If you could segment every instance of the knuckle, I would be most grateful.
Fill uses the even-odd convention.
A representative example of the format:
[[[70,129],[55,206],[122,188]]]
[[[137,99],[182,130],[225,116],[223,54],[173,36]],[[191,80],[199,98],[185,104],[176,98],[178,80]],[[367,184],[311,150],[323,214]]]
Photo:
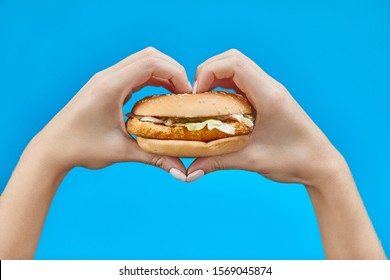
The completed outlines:
[[[95,82],[97,82],[104,77],[103,71],[100,71],[96,73],[91,77],[90,81]]]
[[[261,159],[263,151],[262,152],[263,149],[259,146],[255,144],[254,145],[250,145],[245,148],[242,152],[245,159],[245,161],[240,162],[242,168],[245,169],[253,171],[257,171],[259,168],[259,164],[262,160]]]
[[[244,68],[245,66],[245,61],[240,57],[236,56],[232,56],[227,59],[232,63],[234,67]]]
[[[203,63],[201,64],[198,66],[197,65],[196,73],[197,73],[201,72],[204,67],[204,64]]]
[[[216,157],[213,162],[213,166],[214,170],[223,170],[225,169],[223,164],[221,160],[217,157]]]
[[[229,50],[228,49],[228,54],[232,56],[241,56],[242,54],[240,51],[234,48],[233,48]]]
[[[186,73],[184,69],[182,69],[179,67],[180,68],[176,68],[174,73],[176,76],[185,75],[186,75]]]
[[[282,83],[276,82],[273,88],[273,91],[271,95],[271,103],[279,107],[280,106],[286,103],[286,99],[289,93],[288,94],[288,90],[281,84]]]
[[[288,91],[286,87],[282,84],[281,83],[276,81],[276,86],[274,87],[276,87],[278,92],[285,94],[289,92]]]
[[[246,162],[248,165],[249,166],[256,166],[259,160],[259,148],[250,147],[244,151],[245,159],[246,157]]]
[[[186,72],[185,68],[181,65],[180,64],[179,68],[182,73],[186,73]]]
[[[158,53],[158,50],[155,48],[151,46],[150,46],[146,48],[145,47],[144,52],[148,55],[154,55]]]
[[[212,65],[210,64],[206,64],[208,65],[203,65],[201,71],[207,73],[208,71],[209,73],[212,68]]]
[[[145,58],[144,60],[145,66],[152,68],[154,68],[156,66],[157,60],[155,56],[152,56],[150,55],[146,57]]]
[[[116,80],[116,78],[114,77],[110,77],[104,76],[97,81],[96,85],[99,90],[103,92],[108,92],[113,90],[115,86]]]
[[[158,156],[157,155],[152,158],[152,162],[151,162],[153,166],[160,167],[158,168],[163,168],[165,161],[164,157]]]

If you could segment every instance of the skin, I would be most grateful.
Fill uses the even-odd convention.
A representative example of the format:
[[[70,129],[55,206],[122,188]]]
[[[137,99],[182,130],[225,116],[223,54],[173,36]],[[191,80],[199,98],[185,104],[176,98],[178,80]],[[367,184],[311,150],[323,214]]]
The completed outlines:
[[[33,258],[47,213],[53,198],[64,176],[76,165],[92,169],[102,168],[117,162],[141,162],[160,167],[179,179],[192,181],[204,174],[223,169],[242,169],[256,172],[274,181],[304,184],[310,196],[318,219],[326,257],[332,259],[386,259],[382,248],[366,212],[346,162],[321,131],[309,118],[284,87],[270,77],[252,61],[236,50],[231,50],[210,59],[198,67],[194,87],[194,92],[203,92],[219,86],[232,89],[247,96],[257,113],[256,123],[249,145],[241,151],[227,155],[195,160],[187,172],[180,159],[153,155],[142,151],[126,131],[122,111],[123,105],[133,93],[147,85],[161,86],[173,92],[191,92],[185,69],[171,58],[152,48],[147,48],[96,74],[29,144],[23,153],[0,199],[0,259],[29,259]]]
[[[200,158],[194,161],[188,170],[188,180],[192,181],[203,175],[219,170],[238,169],[256,172],[274,181],[288,183],[304,184],[314,207],[319,226],[325,254],[327,259],[386,259],[383,249],[368,216],[346,161],[283,86],[268,75],[250,59],[236,50],[230,50],[207,60],[198,67],[195,78],[194,91],[199,92],[207,91],[216,87],[231,88],[247,97],[253,106],[257,114],[255,126],[248,146],[238,152],[209,158]]]
[[[176,170],[174,175],[180,174],[185,178],[186,169],[178,158],[159,156],[147,153],[140,149],[133,138],[126,132],[122,109],[123,105],[131,96],[135,92],[145,86],[161,86],[173,92],[190,92],[191,88],[184,68],[174,60],[153,48],[148,48],[130,56],[113,66],[93,76],[90,80],[58,114],[46,125],[42,131],[33,138],[23,153],[0,199],[0,259],[29,259],[33,258],[48,210],[54,196],[64,176],[75,166],[81,166],[92,169],[102,168],[117,162],[140,162],[153,165],[168,171]]]

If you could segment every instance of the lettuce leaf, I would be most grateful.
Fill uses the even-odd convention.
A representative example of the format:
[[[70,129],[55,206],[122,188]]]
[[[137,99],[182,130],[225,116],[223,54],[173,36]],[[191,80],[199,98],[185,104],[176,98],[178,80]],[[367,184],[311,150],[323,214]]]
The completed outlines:
[[[218,119],[194,118],[158,118],[150,116],[145,116],[140,118],[140,121],[150,122],[159,124],[163,124],[167,126],[184,126],[190,131],[196,131],[201,130],[207,126],[207,129],[211,131],[211,130],[216,129],[225,133],[233,135],[235,134],[235,128],[231,125],[224,122],[228,119],[234,119],[241,123],[243,123],[250,128],[254,126],[251,115],[246,115],[234,114],[227,116],[219,116]]]
[[[245,123],[244,124],[249,127],[253,127],[254,125],[250,118],[248,118],[242,115],[234,114],[230,116],[235,119],[241,123]]]
[[[196,131],[201,130],[207,125],[207,121],[203,121],[205,122],[195,123],[187,123],[185,124],[186,128],[190,131]]]
[[[234,135],[235,133],[235,129],[234,127],[219,120],[206,120],[206,121],[195,123],[189,123],[185,124],[185,125],[189,131],[197,131],[202,129],[207,125],[208,130],[216,129],[221,131],[227,134],[231,134]]]
[[[160,119],[150,116],[145,116],[141,118],[140,117],[140,121],[147,122],[156,123],[160,124],[164,122]]]

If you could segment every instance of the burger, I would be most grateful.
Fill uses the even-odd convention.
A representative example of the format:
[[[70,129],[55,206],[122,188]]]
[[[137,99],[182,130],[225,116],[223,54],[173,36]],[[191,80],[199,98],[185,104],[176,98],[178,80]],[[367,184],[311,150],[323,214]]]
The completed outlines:
[[[254,123],[251,106],[243,96],[229,92],[221,91],[193,93],[155,95],[144,98],[135,104],[131,113],[127,114],[126,128],[129,133],[135,135],[138,145],[145,151],[156,154],[180,157],[202,157],[220,155],[240,150],[247,145]]]

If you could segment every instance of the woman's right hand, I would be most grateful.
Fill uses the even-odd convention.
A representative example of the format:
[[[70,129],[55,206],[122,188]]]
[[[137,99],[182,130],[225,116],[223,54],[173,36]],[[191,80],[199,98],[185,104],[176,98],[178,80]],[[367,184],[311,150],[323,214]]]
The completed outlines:
[[[186,170],[179,158],[156,155],[144,152],[126,130],[123,115],[122,107],[132,96],[136,92],[146,86],[161,86],[172,92],[190,92],[191,88],[184,67],[172,58],[154,48],[150,47],[131,55],[114,65],[94,75],[64,108],[60,111],[30,143],[24,154],[34,158],[40,157],[42,162],[47,162],[48,170],[57,169],[66,172],[77,165],[92,169],[102,168],[117,162],[140,162],[160,167],[169,172],[177,179],[185,181],[186,177]]]
[[[348,169],[344,159],[315,124],[282,85],[267,74],[251,60],[240,52],[233,49],[211,58],[206,61],[198,67],[195,78],[194,91],[199,92],[208,91],[216,87],[230,88],[247,97],[257,113],[254,129],[248,146],[237,152],[229,154],[207,158],[200,158],[194,161],[187,172],[189,181],[193,181],[203,175],[217,170],[232,169],[239,169],[257,172],[274,181],[304,184],[308,186],[318,186],[321,181],[335,175],[336,171]]]

